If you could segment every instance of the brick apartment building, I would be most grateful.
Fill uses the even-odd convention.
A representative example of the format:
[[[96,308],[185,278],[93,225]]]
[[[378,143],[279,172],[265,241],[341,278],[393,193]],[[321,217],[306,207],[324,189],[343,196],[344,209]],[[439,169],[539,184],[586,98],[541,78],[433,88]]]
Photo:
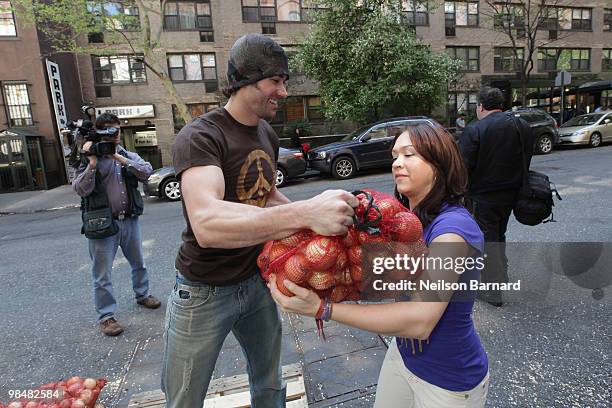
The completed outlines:
[[[423,6],[413,8],[411,19],[415,22],[417,36],[437,51],[447,51],[451,56],[461,59],[463,68],[461,80],[449,87],[448,98],[445,115],[451,125],[458,112],[462,111],[473,115],[476,106],[478,89],[483,85],[492,85],[505,91],[507,108],[518,104],[522,97],[522,87],[510,37],[499,29],[506,22],[512,24],[520,59],[528,57],[524,36],[520,32],[525,29],[525,13],[520,6],[510,7],[506,16],[498,16],[485,1],[446,1],[431,13],[425,13]],[[554,78],[560,70],[567,70],[572,76],[571,84],[566,87],[565,108],[580,107],[586,112],[592,111],[598,106],[612,103],[612,0],[580,1],[555,1],[546,21],[537,31],[537,47],[532,59],[534,68],[531,74],[527,91],[527,106],[539,107],[557,115],[560,107],[560,88],[554,88]]]
[[[11,10],[9,1],[3,0],[0,3],[0,192],[28,189],[47,189],[66,183],[66,172],[53,101],[49,84],[46,59],[55,64],[55,75],[56,85],[62,84],[63,96],[59,101],[67,118],[76,116],[82,101],[74,57],[66,54],[51,55],[44,39],[36,29],[20,20]]]
[[[194,116],[224,103],[220,90],[225,80],[228,51],[236,39],[247,33],[260,32],[271,36],[291,53],[310,30],[310,16],[317,11],[307,7],[305,0],[171,0],[157,14],[149,13],[152,29],[163,28],[161,40],[166,53],[167,71]],[[508,36],[495,30],[496,21],[490,8],[484,1],[429,1],[403,0],[403,6],[407,22],[415,27],[416,35],[436,52],[448,52],[463,62],[462,78],[456,84],[449,84],[448,101],[431,114],[449,126],[459,111],[474,112],[478,90],[484,83],[499,87],[506,92],[508,108],[520,98],[520,82],[517,77]],[[541,107],[555,113],[559,108],[558,90],[552,88],[556,73],[563,68],[572,73],[572,83],[567,88],[566,107],[578,104],[588,111],[612,100],[612,0],[597,0],[577,2],[561,0],[555,9],[555,17],[546,21],[546,28],[540,30],[539,36],[546,44],[534,54],[534,69],[528,91],[528,105]],[[149,159],[157,166],[170,163],[170,148],[176,133],[183,124],[174,111],[173,104],[162,84],[126,46],[124,53],[108,56],[80,55],[75,58],[84,101],[92,104],[100,112],[111,110],[121,117],[125,145]],[[288,122],[304,119],[314,124],[319,133],[341,132],[347,128],[324,122],[316,83],[298,75],[290,81],[288,90],[290,96],[272,124],[279,130]],[[114,1],[102,10],[107,14],[121,13],[143,17],[136,6],[127,1]],[[514,11],[507,19],[520,27],[521,11]],[[160,9],[160,2],[156,0],[143,0],[148,7]],[[89,35],[89,42],[103,42],[103,36]]]

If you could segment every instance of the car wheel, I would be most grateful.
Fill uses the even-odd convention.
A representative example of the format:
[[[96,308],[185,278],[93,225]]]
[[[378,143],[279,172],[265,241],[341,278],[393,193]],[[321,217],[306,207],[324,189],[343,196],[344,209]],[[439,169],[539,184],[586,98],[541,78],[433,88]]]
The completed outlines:
[[[175,178],[170,178],[163,182],[160,189],[162,197],[170,201],[177,201],[181,199],[180,184]]]
[[[279,167],[277,167],[276,174],[276,179],[275,184],[277,188],[279,188],[285,185],[287,180],[287,173],[283,168]]]
[[[596,132],[591,135],[589,141],[589,146],[594,148],[600,146],[602,139],[600,134]]]
[[[551,136],[548,134],[544,134],[539,137],[536,144],[536,149],[538,153],[543,154],[549,154],[553,149],[553,142]]]
[[[356,171],[355,161],[349,157],[343,156],[335,159],[332,165],[332,174],[335,178],[340,179],[348,179],[353,177]]]

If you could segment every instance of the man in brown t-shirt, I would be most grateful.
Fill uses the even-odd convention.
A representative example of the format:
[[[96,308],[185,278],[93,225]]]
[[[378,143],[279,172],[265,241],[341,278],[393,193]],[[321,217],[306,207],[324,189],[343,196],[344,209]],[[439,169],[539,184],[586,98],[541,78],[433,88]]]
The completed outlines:
[[[258,274],[256,259],[264,242],[285,237],[302,229],[311,229],[323,235],[343,235],[352,223],[353,209],[358,203],[355,197],[346,191],[327,191],[309,200],[291,203],[274,185],[279,144],[273,129],[266,121],[274,118],[280,100],[286,98],[285,82],[289,78],[287,59],[283,49],[268,37],[256,33],[239,38],[230,51],[228,67],[228,88],[224,91],[230,99],[225,106],[197,118],[179,132],[173,147],[173,160],[176,173],[180,179],[186,227],[175,265],[177,270],[176,284],[169,300],[165,328],[165,352],[162,375],[162,384],[168,407],[195,407],[202,406],[218,355],[225,339],[231,330],[246,355],[253,407],[285,407],[285,388],[282,380],[280,363],[281,325],[278,311],[265,284]]]

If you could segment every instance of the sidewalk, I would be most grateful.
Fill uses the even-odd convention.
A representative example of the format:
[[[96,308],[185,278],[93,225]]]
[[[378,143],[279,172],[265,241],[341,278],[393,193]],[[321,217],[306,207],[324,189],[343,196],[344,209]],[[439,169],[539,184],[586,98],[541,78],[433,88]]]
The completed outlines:
[[[80,199],[73,189],[71,185],[66,184],[50,190],[42,190],[4,193],[0,194],[0,214],[31,213],[50,210],[79,207],[80,203]]]

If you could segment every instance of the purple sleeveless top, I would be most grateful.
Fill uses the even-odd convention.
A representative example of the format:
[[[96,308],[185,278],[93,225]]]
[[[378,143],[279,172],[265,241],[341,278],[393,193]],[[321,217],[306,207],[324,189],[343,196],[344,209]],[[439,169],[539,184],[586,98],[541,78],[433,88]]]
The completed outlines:
[[[405,365],[412,373],[429,383],[450,391],[468,391],[477,386],[484,378],[488,371],[488,359],[475,330],[472,318],[472,311],[476,292],[463,293],[460,301],[451,300],[429,338],[429,343],[422,340],[419,348],[418,340],[397,338],[396,340]],[[463,206],[444,204],[440,213],[424,231],[424,238],[428,247],[436,237],[446,233],[454,233],[460,236],[474,248],[474,256],[481,256],[484,251],[484,235],[470,213]],[[473,279],[480,279],[480,272],[476,269],[464,271],[458,282],[466,282]]]

